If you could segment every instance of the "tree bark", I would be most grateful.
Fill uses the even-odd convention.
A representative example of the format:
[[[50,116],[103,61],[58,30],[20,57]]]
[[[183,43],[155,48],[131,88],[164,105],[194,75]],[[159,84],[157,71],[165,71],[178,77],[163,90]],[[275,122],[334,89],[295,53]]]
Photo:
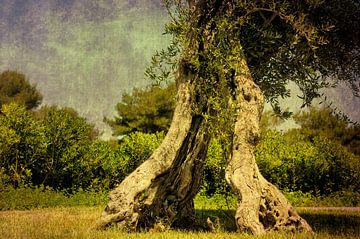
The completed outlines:
[[[205,123],[202,116],[194,114],[192,105],[195,97],[193,84],[197,75],[192,74],[186,67],[180,67],[178,78],[178,87],[177,102],[171,126],[162,144],[153,154],[150,158],[141,165],[132,173],[114,190],[110,194],[110,200],[97,224],[97,228],[104,228],[109,226],[115,224],[119,227],[129,231],[135,231],[139,229],[149,229],[160,223],[165,227],[170,226],[179,221],[188,221],[194,219],[195,210],[194,209],[193,199],[197,193],[201,184],[204,162],[209,142],[209,137],[206,130]]]
[[[255,160],[255,148],[260,136],[260,130],[259,125],[264,103],[264,98],[260,89],[253,81],[245,59],[241,59],[240,66],[241,72],[238,72],[234,80],[236,88],[236,97],[234,101],[237,113],[234,128],[231,153],[226,170],[226,180],[233,190],[238,198],[236,214],[235,215],[236,225],[240,231],[249,232],[253,234],[261,234],[270,230],[298,230],[313,231],[306,221],[299,216],[279,190],[265,179],[260,173]]]
[[[195,86],[199,83],[197,78],[206,77],[207,64],[202,65],[195,75],[184,62],[180,64],[178,79],[178,96],[172,124],[162,144],[147,161],[142,164],[121,183],[110,195],[110,200],[101,218],[98,222],[98,227],[102,228],[115,224],[119,227],[133,232],[141,228],[148,229],[161,222],[165,227],[194,218],[194,208],[193,199],[200,187],[205,158],[210,138],[207,131],[207,125],[201,114],[194,113],[193,106],[200,104],[197,100],[203,101],[206,96],[202,95],[195,95]],[[259,87],[253,81],[244,56],[240,56],[239,63],[234,64],[237,69],[233,84],[228,85],[236,92],[233,102],[237,110],[233,134],[231,153],[226,170],[226,179],[238,198],[238,206],[235,217],[237,225],[240,231],[247,231],[257,235],[269,230],[299,229],[311,231],[311,227],[298,215],[285,198],[273,185],[266,181],[260,173],[255,161],[255,147],[260,135],[259,125],[264,103],[263,95]],[[191,56],[196,55],[201,63],[205,63],[213,58],[207,59],[208,47],[215,35],[217,25],[211,20],[216,16],[221,16],[227,8],[226,1],[215,1],[212,6],[208,1],[202,0],[197,1],[189,0],[192,16],[190,20],[192,27],[187,34],[189,42],[185,56],[190,58],[189,62],[191,66]],[[214,41],[213,45],[219,44]]]

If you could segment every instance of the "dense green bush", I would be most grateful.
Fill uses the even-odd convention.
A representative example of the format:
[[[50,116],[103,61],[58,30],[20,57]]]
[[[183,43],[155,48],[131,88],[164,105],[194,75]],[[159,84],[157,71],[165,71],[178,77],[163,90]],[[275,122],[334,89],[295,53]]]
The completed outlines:
[[[139,132],[135,132],[123,138],[120,143],[120,149],[123,162],[124,173],[127,175],[133,171],[143,162],[148,159],[155,149],[160,145],[163,140],[165,136],[163,132],[159,132],[154,134],[147,134]]]
[[[268,131],[263,137],[256,149],[256,155],[258,164],[261,171],[268,180],[275,184],[283,190],[309,192],[315,195],[328,195],[334,192],[345,190],[360,190],[360,177],[359,158],[351,153],[339,143],[323,138],[315,138],[311,141],[307,140],[300,134],[295,135],[291,133],[286,134],[274,131]]]
[[[1,167],[0,181],[4,184],[11,184],[15,188],[22,185],[43,185],[58,189],[77,189],[86,185],[87,179],[83,174],[85,167],[88,163],[85,158],[95,134],[93,126],[87,123],[84,118],[79,117],[74,110],[68,109],[58,109],[54,107],[46,107],[35,113],[26,109],[25,106],[14,103],[2,105],[0,117],[0,169]]]
[[[94,177],[92,184],[94,186],[99,184],[106,188],[112,188],[122,181],[125,177],[133,171],[143,162],[150,157],[152,153],[161,143],[164,137],[164,133],[148,134],[136,132],[126,136],[117,144],[112,143],[110,142],[96,141],[92,144],[89,155],[89,162],[91,162],[93,170],[95,170]]]
[[[209,196],[213,196],[217,194],[227,195],[232,193],[231,192],[230,188],[227,184],[225,179],[225,175],[226,161],[222,146],[215,138],[210,142],[207,154],[206,159],[204,170],[203,180],[203,184],[201,188],[201,194]]]
[[[81,187],[85,187],[88,177],[84,177],[85,169],[88,163],[85,158],[92,140],[97,136],[93,126],[86,122],[85,118],[79,117],[75,110],[69,108],[43,107],[36,114],[38,121],[41,122],[44,128],[44,133],[47,140],[47,145],[45,153],[41,156],[45,159],[43,165],[37,165],[36,169],[33,173],[33,183],[37,185],[43,184],[58,189],[71,188],[76,190]]]
[[[16,103],[11,103],[7,105],[5,104],[1,107],[0,122],[0,167],[3,173],[2,180],[6,183],[12,184],[14,187],[31,182],[33,170],[44,162],[44,156],[48,142],[44,130],[44,126],[38,121],[33,118],[30,112],[26,110],[25,106],[20,105]],[[6,180],[5,175],[7,175]]]

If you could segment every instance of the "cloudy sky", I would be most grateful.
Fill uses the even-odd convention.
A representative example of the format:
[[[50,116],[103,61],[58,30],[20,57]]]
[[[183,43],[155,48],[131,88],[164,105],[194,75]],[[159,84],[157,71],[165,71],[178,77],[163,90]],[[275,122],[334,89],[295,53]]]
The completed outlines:
[[[161,0],[0,0],[0,71],[7,70],[16,70],[26,74],[31,82],[35,83],[44,96],[44,104],[53,104],[75,108],[81,115],[86,117],[100,127],[104,127],[102,120],[104,116],[112,116],[115,112],[115,104],[121,100],[122,92],[129,91],[135,86],[140,87],[150,83],[144,79],[144,71],[155,51],[165,47],[168,40],[163,34],[163,26],[166,21],[166,13],[161,6]],[[359,100],[353,98],[349,92],[344,94],[332,93],[332,98],[340,108],[354,119],[360,121]],[[285,102],[295,110],[301,103],[295,99]]]
[[[44,95],[44,104],[53,104],[64,106],[73,107],[90,120],[100,125],[104,116],[113,114],[116,103],[120,101],[122,92],[127,91],[136,86],[143,86],[149,83],[144,80],[144,71],[153,53],[166,45],[167,38],[162,35],[163,26],[166,21],[166,12],[161,7],[160,0],[40,0],[0,0],[0,70],[16,70],[26,74]]]

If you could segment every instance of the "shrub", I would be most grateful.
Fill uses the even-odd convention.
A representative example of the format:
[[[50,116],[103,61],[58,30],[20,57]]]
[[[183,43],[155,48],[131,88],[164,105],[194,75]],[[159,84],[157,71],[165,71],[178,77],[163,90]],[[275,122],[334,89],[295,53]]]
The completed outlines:
[[[127,175],[136,169],[139,165],[150,157],[154,150],[158,148],[165,136],[164,132],[160,132],[152,134],[148,134],[139,132],[135,132],[123,138],[120,143],[120,154],[122,158],[123,164],[123,168],[125,175]]]
[[[161,143],[164,137],[164,133],[149,134],[138,132],[136,132],[124,137],[118,144],[115,142],[108,142],[97,140],[93,141],[89,148],[84,160],[87,175],[81,177],[89,179],[88,186],[95,189],[104,188],[113,188],[118,184],[129,174],[133,171],[143,162],[150,157],[153,152]]]
[[[225,179],[226,159],[224,159],[224,154],[223,149],[220,143],[215,139],[210,142],[207,154],[206,159],[204,170],[203,180],[203,184],[201,189],[201,193],[208,196],[212,196],[216,194],[220,194],[224,195],[231,194],[230,188],[227,184]]]
[[[256,152],[257,161],[260,169],[264,176],[271,182],[275,184],[282,189],[290,191],[296,191],[309,192],[315,195],[328,195],[334,192],[345,190],[359,190],[360,175],[359,158],[352,154],[344,147],[336,141],[331,141],[325,138],[315,138],[312,142],[306,139],[300,134],[286,134],[274,131],[270,131],[265,134],[257,147]]]
[[[29,111],[27,111],[25,107],[16,103],[11,103],[8,105],[3,105],[1,110],[0,119],[0,167],[7,176],[7,182],[13,185],[14,187],[31,182],[32,174],[36,171],[36,167],[44,163],[44,156],[48,142],[45,136],[45,130],[42,124],[34,119]]]
[[[81,187],[86,187],[88,179],[84,174],[86,165],[85,154],[87,153],[92,140],[97,135],[93,125],[86,122],[86,120],[78,115],[75,110],[68,108],[59,109],[55,107],[43,107],[36,115],[38,119],[44,126],[44,132],[48,142],[43,157],[46,159],[42,165],[37,165],[37,169],[33,176],[33,184],[38,185],[42,184],[57,189],[71,189],[76,190]]]

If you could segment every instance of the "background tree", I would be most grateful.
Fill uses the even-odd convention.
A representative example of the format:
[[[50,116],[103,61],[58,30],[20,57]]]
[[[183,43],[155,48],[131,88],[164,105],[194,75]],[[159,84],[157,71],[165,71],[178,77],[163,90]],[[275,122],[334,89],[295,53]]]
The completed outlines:
[[[306,193],[310,193],[315,196],[327,196],[344,191],[353,192],[358,192],[360,186],[359,182],[360,176],[360,172],[359,157],[350,152],[337,141],[317,137],[310,140],[304,135],[291,131],[283,133],[270,130],[263,134],[262,138],[256,149],[256,159],[262,174],[267,179],[283,190],[294,192],[299,191]],[[358,201],[354,202],[355,206]]]
[[[324,138],[335,141],[347,147],[352,152],[357,155],[360,155],[360,125],[356,123],[352,123],[347,117],[337,112],[329,107],[318,109],[312,107],[307,111],[303,111],[298,113],[294,115],[295,122],[302,127],[299,129],[294,129],[294,134],[302,134],[312,141],[316,138]]]
[[[170,125],[175,103],[175,84],[171,83],[165,87],[155,86],[151,86],[145,89],[141,89],[135,88],[131,94],[125,93],[122,96],[122,101],[116,105],[118,117],[112,120],[106,118],[106,122],[113,128],[114,135],[125,135],[136,131],[140,131],[146,133],[155,133],[161,131],[167,131]]]
[[[347,56],[355,65],[359,66],[359,41],[344,33],[359,32],[359,25],[356,21],[360,16],[360,9],[358,1],[280,1],[223,1],[213,0],[187,1],[167,0],[166,4],[173,20],[167,27],[167,31],[174,35],[174,43],[178,44],[180,51],[176,79],[178,95],[172,124],[163,142],[153,155],[124,180],[110,195],[110,201],[99,223],[100,228],[113,223],[131,230],[152,227],[159,218],[171,225],[190,220],[194,212],[192,200],[199,188],[204,165],[204,160],[211,136],[215,134],[224,141],[224,151],[229,157],[227,162],[226,179],[238,198],[238,206],[235,216],[236,224],[240,230],[258,234],[271,230],[294,229],[311,230],[310,226],[299,216],[281,193],[261,176],[255,161],[255,146],[259,139],[260,128],[259,121],[263,110],[264,98],[271,103],[276,112],[281,113],[277,98],[291,96],[285,86],[291,80],[301,88],[304,105],[309,105],[313,99],[320,96],[319,90],[330,85],[327,76],[337,75],[339,80],[345,80],[357,92],[356,78],[359,68],[350,68],[337,56]],[[347,32],[341,29],[347,25]],[[284,117],[289,114],[283,111]]]
[[[16,102],[25,105],[27,109],[31,109],[37,107],[41,103],[42,99],[42,95],[37,91],[35,86],[30,84],[26,78],[24,74],[19,73],[15,71],[5,71],[0,74],[0,105],[7,104],[11,102]]]
[[[84,118],[78,116],[76,112],[72,109],[65,108],[61,109],[54,107],[44,107],[35,112],[27,110],[24,106],[14,102],[12,103],[3,105],[0,116],[0,169],[6,177],[5,184],[11,184],[15,187],[27,185],[42,185],[49,186],[58,190],[75,190],[88,187],[91,183],[92,172],[86,170],[92,162],[88,154],[91,149],[92,142],[98,134],[93,125],[88,124]]]
[[[0,119],[0,167],[4,170],[5,174],[9,176],[11,184],[15,187],[29,183],[36,169],[35,165],[40,165],[44,163],[44,158],[43,156],[46,150],[47,144],[47,139],[45,136],[44,128],[42,124],[34,119],[29,111],[26,110],[25,106],[13,102],[13,103],[3,105],[1,110]]]
[[[38,166],[39,171],[34,172],[33,181],[36,185],[43,184],[58,189],[77,189],[81,187],[86,188],[88,182],[87,177],[88,172],[84,170],[88,162],[85,161],[85,156],[89,150],[90,145],[92,140],[96,138],[97,132],[92,125],[85,121],[87,120],[79,116],[76,111],[70,108],[58,108],[53,106],[51,107],[42,107],[36,114],[37,119],[43,124],[44,130],[44,134],[47,140],[47,144],[46,151],[43,156],[45,160],[42,165]]]

